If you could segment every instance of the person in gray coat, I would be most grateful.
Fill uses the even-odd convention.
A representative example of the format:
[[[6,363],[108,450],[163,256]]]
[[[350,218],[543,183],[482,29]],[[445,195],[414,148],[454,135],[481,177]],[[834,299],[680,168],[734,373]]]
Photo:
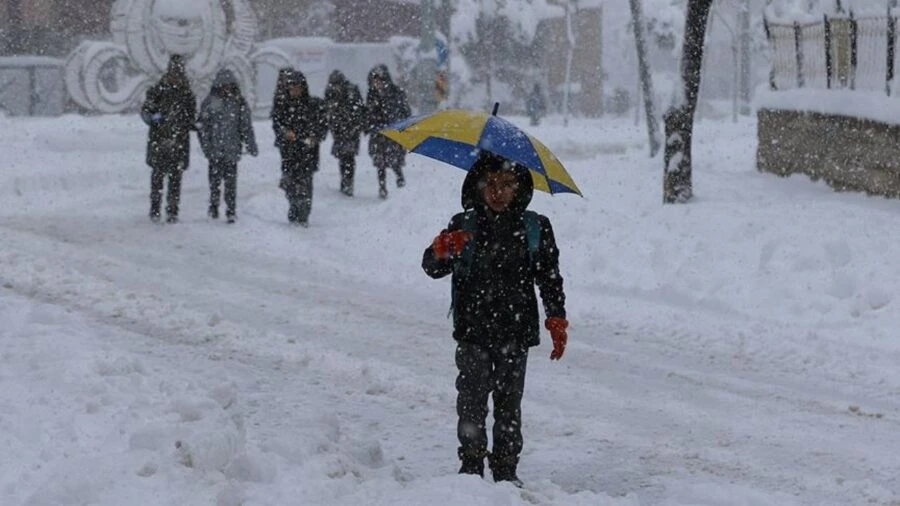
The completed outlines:
[[[217,73],[210,92],[201,105],[197,126],[201,149],[209,162],[209,174],[210,196],[208,215],[213,219],[218,219],[221,190],[224,181],[224,198],[226,206],[226,215],[228,223],[234,223],[236,216],[237,165],[244,150],[252,156],[258,156],[258,151],[253,128],[250,108],[242,95],[236,78],[230,70],[222,69]]]

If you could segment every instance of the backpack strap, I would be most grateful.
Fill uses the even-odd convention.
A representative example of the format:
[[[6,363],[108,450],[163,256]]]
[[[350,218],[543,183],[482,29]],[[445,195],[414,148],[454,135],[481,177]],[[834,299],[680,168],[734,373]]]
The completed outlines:
[[[540,215],[534,211],[526,210],[523,217],[526,231],[526,236],[530,260],[532,265],[535,265],[538,250],[540,245],[541,233]]]

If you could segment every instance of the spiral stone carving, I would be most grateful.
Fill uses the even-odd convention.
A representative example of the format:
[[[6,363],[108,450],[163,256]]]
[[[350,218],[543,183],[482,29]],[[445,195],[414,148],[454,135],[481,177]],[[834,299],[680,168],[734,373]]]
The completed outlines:
[[[284,66],[291,65],[290,57],[276,48],[256,45],[255,40],[258,30],[258,22],[248,0],[116,0],[112,5],[110,28],[113,41],[85,41],[68,56],[65,67],[65,82],[71,98],[84,109],[105,113],[116,113],[138,108],[145,92],[165,72],[171,53],[184,55],[188,75],[198,99],[202,99],[208,92],[215,73],[221,68],[229,68],[234,72],[249,102],[254,105],[257,64]],[[230,9],[232,21],[228,22],[225,7]]]

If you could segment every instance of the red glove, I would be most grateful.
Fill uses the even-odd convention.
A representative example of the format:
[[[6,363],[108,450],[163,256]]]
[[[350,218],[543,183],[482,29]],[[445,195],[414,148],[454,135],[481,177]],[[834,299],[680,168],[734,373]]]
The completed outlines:
[[[545,326],[550,332],[553,343],[553,350],[550,356],[550,360],[559,360],[563,356],[567,342],[567,331],[568,323],[566,319],[557,317],[550,317],[545,320]]]
[[[433,240],[432,247],[434,255],[437,259],[444,260],[459,256],[463,251],[467,243],[472,237],[472,233],[462,230],[450,232],[444,231]]]

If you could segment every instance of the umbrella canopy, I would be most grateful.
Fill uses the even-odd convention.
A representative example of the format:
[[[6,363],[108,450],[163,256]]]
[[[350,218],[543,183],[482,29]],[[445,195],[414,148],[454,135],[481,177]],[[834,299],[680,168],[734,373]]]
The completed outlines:
[[[480,150],[484,150],[517,163],[529,169],[536,189],[553,194],[560,193],[582,194],[558,158],[543,144],[508,121],[495,115],[463,110],[445,110],[434,113],[410,118],[386,127],[380,133],[400,144],[408,151],[442,161],[467,171],[471,168],[478,156]]]

